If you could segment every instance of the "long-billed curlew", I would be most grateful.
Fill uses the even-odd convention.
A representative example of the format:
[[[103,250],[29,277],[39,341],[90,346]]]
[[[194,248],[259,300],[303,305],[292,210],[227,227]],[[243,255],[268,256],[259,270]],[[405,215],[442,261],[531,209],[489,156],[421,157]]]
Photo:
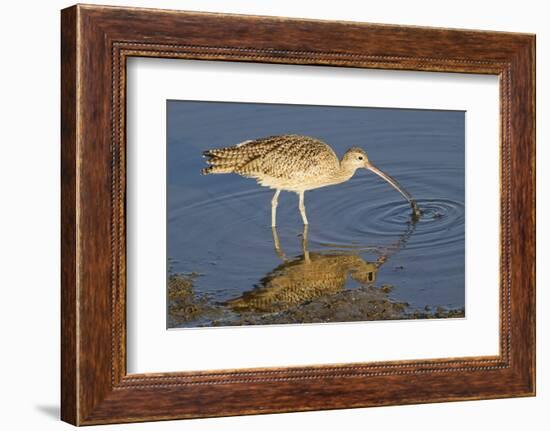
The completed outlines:
[[[275,312],[284,310],[324,296],[328,296],[336,294],[343,290],[349,277],[363,286],[373,286],[377,279],[378,270],[394,255],[402,249],[415,231],[415,223],[408,225],[407,230],[401,234],[395,242],[384,247],[375,246],[369,247],[361,247],[355,250],[351,249],[344,251],[332,250],[328,252],[314,251],[310,253],[308,243],[308,225],[304,225],[302,237],[302,255],[288,259],[281,247],[276,227],[272,228],[275,251],[284,262],[271,271],[258,282],[252,290],[245,292],[239,297],[228,300],[224,303],[235,311]],[[364,260],[360,252],[368,251],[378,256],[371,261]]]
[[[404,196],[410,204],[413,211],[413,218],[417,219],[421,214],[418,206],[409,193],[399,185],[397,181],[374,166],[369,160],[365,151],[357,147],[349,148],[340,161],[330,146],[318,139],[311,137],[291,134],[271,136],[243,142],[234,146],[203,151],[210,166],[202,170],[203,175],[214,174],[235,173],[242,176],[256,179],[259,184],[276,190],[272,200],[272,226],[276,226],[276,210],[281,190],[295,192],[299,195],[299,207],[304,225],[308,224],[304,202],[304,191],[315,189],[348,181],[360,167],[367,169],[383,178]]]

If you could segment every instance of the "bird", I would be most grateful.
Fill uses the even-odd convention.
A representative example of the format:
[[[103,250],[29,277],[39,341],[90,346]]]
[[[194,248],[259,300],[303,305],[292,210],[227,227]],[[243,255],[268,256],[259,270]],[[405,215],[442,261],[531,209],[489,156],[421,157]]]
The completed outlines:
[[[267,313],[283,311],[297,305],[323,297],[332,296],[344,290],[346,282],[349,277],[364,286],[374,285],[379,267],[387,261],[387,256],[380,256],[377,261],[371,262],[366,261],[358,254],[347,252],[310,252],[308,248],[308,226],[304,224],[304,231],[302,235],[302,255],[288,260],[281,248],[276,228],[272,229],[276,252],[283,262],[261,279],[254,289],[245,292],[240,296],[227,301],[223,304],[238,312],[258,312]]]
[[[357,255],[340,253],[325,254],[314,252],[309,257],[307,262],[302,255],[280,265],[262,279],[256,288],[243,293],[240,297],[226,301],[224,305],[228,306],[236,311],[274,312],[283,310],[323,296],[332,296],[342,291],[349,276],[363,285],[371,285],[375,283],[378,266],[375,262],[367,262]]]
[[[201,171],[202,175],[234,173],[246,178],[253,178],[261,185],[275,190],[271,203],[271,225],[276,227],[276,215],[280,191],[296,192],[299,199],[299,210],[304,225],[309,225],[304,200],[304,192],[311,190],[342,183],[352,178],[357,169],[365,168],[381,177],[404,196],[411,205],[413,220],[420,218],[421,212],[416,202],[411,196],[396,180],[373,165],[370,161],[365,150],[359,147],[350,147],[340,160],[333,149],[322,140],[314,137],[295,134],[286,134],[263,137],[252,140],[247,140],[236,145],[202,151],[208,166]]]

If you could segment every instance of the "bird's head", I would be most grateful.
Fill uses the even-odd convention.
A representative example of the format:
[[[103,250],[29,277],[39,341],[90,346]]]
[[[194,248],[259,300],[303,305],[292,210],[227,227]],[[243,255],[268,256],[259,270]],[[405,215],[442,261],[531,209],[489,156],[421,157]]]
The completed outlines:
[[[386,181],[400,193],[401,193],[406,200],[410,203],[413,210],[413,214],[415,218],[420,218],[421,212],[416,203],[408,192],[392,177],[379,169],[369,161],[367,154],[364,150],[358,147],[353,147],[348,149],[342,158],[341,165],[344,170],[355,172],[355,169],[364,168],[374,173]]]
[[[341,162],[344,168],[354,170],[361,168],[366,168],[369,163],[368,157],[366,152],[361,148],[357,147],[353,147],[348,149],[344,155]]]
[[[350,274],[353,279],[358,282],[362,284],[373,284],[375,283],[378,270],[378,266],[374,263],[362,260],[359,264],[355,265]]]

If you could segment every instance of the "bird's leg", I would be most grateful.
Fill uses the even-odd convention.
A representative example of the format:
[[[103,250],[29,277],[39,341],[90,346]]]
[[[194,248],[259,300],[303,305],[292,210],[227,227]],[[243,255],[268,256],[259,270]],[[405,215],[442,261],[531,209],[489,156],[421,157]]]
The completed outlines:
[[[310,263],[310,257],[308,247],[308,225],[304,223],[304,228],[302,238],[302,249],[305,263]]]
[[[283,262],[286,262],[287,259],[285,254],[280,245],[280,241],[278,235],[277,230],[275,226],[272,226],[272,231],[274,243],[274,246],[276,253]]]
[[[276,214],[278,203],[278,198],[281,190],[279,189],[277,189],[273,197],[271,202],[272,212],[272,222],[271,226],[274,227],[276,226]]]
[[[304,191],[298,193],[299,195],[299,207],[302,218],[304,225],[308,225],[308,221],[307,219],[305,207],[304,202]]]

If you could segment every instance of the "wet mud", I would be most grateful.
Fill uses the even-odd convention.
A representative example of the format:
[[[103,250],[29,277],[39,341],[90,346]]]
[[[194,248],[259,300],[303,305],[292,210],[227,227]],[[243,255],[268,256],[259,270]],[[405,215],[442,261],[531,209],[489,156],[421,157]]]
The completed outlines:
[[[325,293],[318,295],[312,299],[308,298],[302,301],[294,300],[290,304],[278,303],[271,307],[262,306],[236,307],[234,303],[216,303],[205,296],[197,295],[193,289],[193,280],[198,276],[193,275],[171,275],[168,282],[168,301],[169,327],[233,326],[254,325],[348,322],[412,319],[461,318],[466,316],[464,308],[452,308],[438,307],[434,309],[428,306],[421,310],[415,309],[408,304],[392,297],[393,285],[383,285],[376,287],[372,285],[363,285],[357,288]]]

